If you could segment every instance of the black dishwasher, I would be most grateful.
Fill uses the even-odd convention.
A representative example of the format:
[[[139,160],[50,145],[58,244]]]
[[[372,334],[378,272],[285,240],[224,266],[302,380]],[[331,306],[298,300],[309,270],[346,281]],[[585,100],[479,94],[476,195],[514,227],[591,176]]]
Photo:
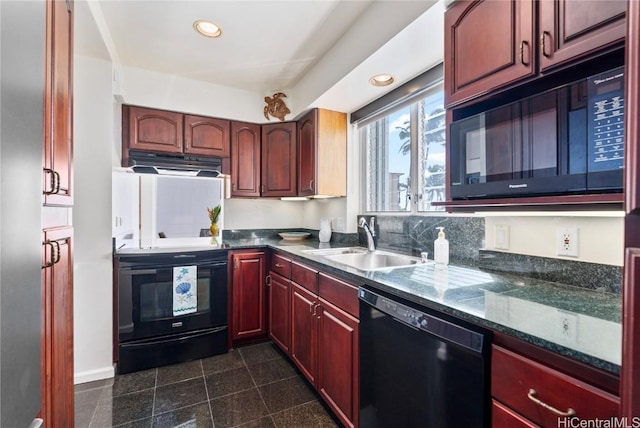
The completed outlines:
[[[489,427],[489,377],[490,347],[489,332],[470,326],[463,326],[444,319],[442,315],[431,313],[399,298],[360,288],[360,428],[420,427],[425,428]]]

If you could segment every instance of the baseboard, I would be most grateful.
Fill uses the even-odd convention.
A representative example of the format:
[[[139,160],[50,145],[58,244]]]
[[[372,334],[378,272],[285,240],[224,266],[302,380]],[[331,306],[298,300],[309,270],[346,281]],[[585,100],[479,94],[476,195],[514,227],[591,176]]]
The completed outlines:
[[[115,377],[115,370],[113,366],[103,368],[81,372],[74,374],[74,384],[79,384],[99,380],[111,378]]]

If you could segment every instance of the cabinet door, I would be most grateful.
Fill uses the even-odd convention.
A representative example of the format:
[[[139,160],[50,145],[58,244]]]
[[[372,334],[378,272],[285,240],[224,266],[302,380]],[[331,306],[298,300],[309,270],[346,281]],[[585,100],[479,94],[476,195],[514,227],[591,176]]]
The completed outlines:
[[[43,293],[43,320],[41,378],[42,389],[41,396],[41,413],[46,426],[55,427],[69,427],[74,425],[74,379],[73,356],[73,274],[72,242],[73,230],[70,226],[61,228],[45,229],[43,235]]]
[[[128,141],[128,148],[138,150],[145,151],[169,153],[183,153],[183,116],[181,113],[130,106],[123,106],[123,116],[127,114],[127,118],[123,117],[123,121],[127,121],[128,126],[123,127],[123,144]],[[123,146],[123,154],[126,148]]]
[[[296,128],[296,122],[281,123],[264,125],[262,126],[261,157],[261,195],[268,197],[284,197],[297,195],[296,170],[297,149]]]
[[[260,125],[247,123],[235,122],[231,122],[231,195],[235,196],[256,197],[260,196],[260,152],[261,130]]]
[[[291,311],[290,298],[291,281],[271,271],[268,278],[269,308],[269,336],[285,353],[289,354],[289,349],[291,330],[290,315]]]
[[[507,1],[473,0],[473,1],[456,1],[445,13],[445,104],[449,106],[485,94],[491,90],[509,85],[535,73],[534,4],[532,0],[511,0]]]
[[[325,401],[332,409],[344,425],[348,427],[359,427],[359,321],[321,298],[318,311],[319,318],[318,353],[318,366],[317,389]]]
[[[317,115],[317,111],[315,108],[305,115],[298,123],[297,127],[298,131],[298,183],[297,187],[299,196],[307,196],[316,194],[315,186],[316,182],[316,137]]]
[[[184,153],[207,156],[226,157],[230,156],[230,120],[188,115],[184,115]]]
[[[291,343],[290,350],[292,359],[304,375],[315,386],[317,369],[317,337],[316,300],[317,296],[292,281],[291,306]]]
[[[232,299],[232,340],[254,338],[266,335],[267,331],[266,327],[265,272],[266,261],[264,252],[235,252],[231,255],[233,268]]]
[[[47,41],[44,116],[44,160],[43,187],[44,203],[48,205],[62,205],[69,206],[73,205],[72,183],[73,135],[73,109],[72,98],[73,82],[72,78],[73,66],[73,31],[72,2],[56,1],[47,1]]]
[[[565,0],[544,0],[539,2],[540,30],[539,38],[540,60],[540,70],[544,71],[554,66],[576,58],[588,55],[593,55],[594,51],[624,42],[626,28],[625,16],[627,0],[593,0],[587,1]]]

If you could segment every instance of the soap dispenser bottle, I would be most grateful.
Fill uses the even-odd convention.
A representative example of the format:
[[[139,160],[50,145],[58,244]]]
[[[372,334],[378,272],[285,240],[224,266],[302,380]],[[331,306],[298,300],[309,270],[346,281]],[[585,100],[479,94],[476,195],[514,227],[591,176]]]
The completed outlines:
[[[444,227],[437,227],[439,230],[438,234],[438,238],[434,242],[434,260],[437,265],[448,265],[449,261],[449,243],[447,239],[445,239]]]

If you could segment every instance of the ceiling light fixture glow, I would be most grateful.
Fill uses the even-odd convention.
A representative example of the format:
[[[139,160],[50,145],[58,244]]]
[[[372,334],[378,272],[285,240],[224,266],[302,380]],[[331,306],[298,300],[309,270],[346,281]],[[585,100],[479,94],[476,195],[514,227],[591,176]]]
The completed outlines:
[[[210,21],[204,20],[198,20],[193,23],[193,28],[200,34],[207,37],[214,38],[220,37],[222,34],[222,28],[216,24]]]
[[[369,83],[375,86],[387,86],[393,83],[395,80],[394,76],[393,76],[389,74],[379,74],[374,76],[369,79]]]

